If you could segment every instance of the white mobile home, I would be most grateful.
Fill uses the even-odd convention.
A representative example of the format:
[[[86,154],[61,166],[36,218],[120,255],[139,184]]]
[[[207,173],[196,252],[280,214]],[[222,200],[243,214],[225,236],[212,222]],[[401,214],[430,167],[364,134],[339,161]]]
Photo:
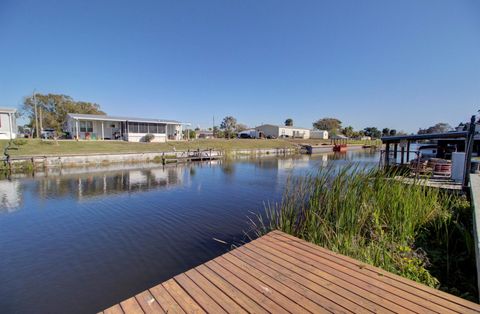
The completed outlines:
[[[329,135],[328,131],[324,130],[312,130],[310,133],[310,138],[313,139],[328,139]]]
[[[151,142],[165,142],[171,140],[182,140],[182,126],[186,124],[177,121],[171,120],[149,119],[143,118],[123,117],[104,115],[82,114],[68,113],[64,131],[69,133],[72,138],[80,139],[123,140],[133,142],[141,142],[145,140],[147,134],[152,134],[154,137]]]
[[[258,132],[262,132],[266,137],[285,138],[293,138],[310,139],[310,131],[309,129],[290,126],[273,125],[269,124],[265,124],[254,128]]]
[[[6,108],[1,108],[0,111],[0,139],[12,139],[16,138],[17,134],[17,129],[15,113],[16,113],[16,109]]]

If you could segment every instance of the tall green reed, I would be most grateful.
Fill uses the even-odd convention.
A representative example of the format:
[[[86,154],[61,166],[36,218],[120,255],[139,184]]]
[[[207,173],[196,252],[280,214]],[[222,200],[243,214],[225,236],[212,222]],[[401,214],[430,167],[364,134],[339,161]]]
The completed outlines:
[[[273,229],[278,229],[298,237],[387,270],[436,288],[440,282],[428,272],[429,261],[425,251],[415,246],[415,240],[424,229],[448,216],[453,196],[437,189],[430,188],[420,184],[407,184],[394,179],[394,173],[389,173],[379,169],[365,168],[357,164],[351,164],[344,167],[333,167],[320,168],[317,172],[298,177],[290,177],[287,182],[284,194],[280,203],[266,205],[265,213],[251,220],[257,236],[261,235]]]

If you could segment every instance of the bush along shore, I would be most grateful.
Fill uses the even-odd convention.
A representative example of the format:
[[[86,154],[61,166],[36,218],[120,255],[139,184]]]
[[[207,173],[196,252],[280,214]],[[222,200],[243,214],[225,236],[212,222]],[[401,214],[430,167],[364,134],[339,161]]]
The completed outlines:
[[[324,167],[316,173],[300,177],[293,177],[288,180],[282,200],[279,204],[269,204],[263,213],[251,220],[256,237],[274,229],[278,229],[326,248],[413,280],[477,302],[476,274],[471,212],[469,203],[464,196],[426,187],[419,184],[406,184],[390,178],[395,174],[376,169],[367,169],[354,164],[342,168]]]

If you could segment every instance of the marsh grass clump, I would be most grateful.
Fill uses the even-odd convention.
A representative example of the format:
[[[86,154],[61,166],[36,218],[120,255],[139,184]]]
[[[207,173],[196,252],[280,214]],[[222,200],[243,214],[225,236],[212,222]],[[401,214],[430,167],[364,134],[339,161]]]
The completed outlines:
[[[390,173],[374,168],[367,169],[358,165],[353,164],[343,167],[327,167],[302,177],[292,177],[288,179],[281,203],[267,205],[264,213],[251,220],[257,237],[273,229],[277,229],[335,251],[352,257],[432,287],[440,287],[439,276],[430,270],[437,265],[432,265],[429,253],[432,249],[437,250],[438,254],[449,254],[445,250],[449,241],[442,236],[452,224],[458,227],[458,222],[451,210],[461,197],[418,184],[406,184],[394,179],[395,173]],[[434,241],[426,248],[419,246],[431,239],[433,234],[443,241]],[[465,229],[461,241],[465,242],[471,236],[471,231]],[[426,240],[420,243],[419,239]]]

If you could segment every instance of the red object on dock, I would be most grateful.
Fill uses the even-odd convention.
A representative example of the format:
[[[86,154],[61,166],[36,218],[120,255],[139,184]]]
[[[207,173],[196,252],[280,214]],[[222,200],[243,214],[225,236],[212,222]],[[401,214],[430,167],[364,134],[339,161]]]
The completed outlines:
[[[333,151],[336,152],[346,152],[347,150],[347,144],[336,144],[335,146],[334,144]]]
[[[434,163],[433,174],[436,175],[443,176],[447,176],[447,177],[451,176],[451,164],[449,163]]]

